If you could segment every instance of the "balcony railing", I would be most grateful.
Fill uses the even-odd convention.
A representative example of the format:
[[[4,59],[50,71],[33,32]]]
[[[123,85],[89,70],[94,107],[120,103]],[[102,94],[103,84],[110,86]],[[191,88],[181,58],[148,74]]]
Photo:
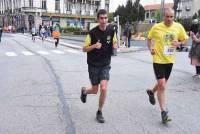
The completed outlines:
[[[46,12],[47,10],[48,9],[44,9],[37,7],[23,7],[22,6],[21,11],[28,12]]]

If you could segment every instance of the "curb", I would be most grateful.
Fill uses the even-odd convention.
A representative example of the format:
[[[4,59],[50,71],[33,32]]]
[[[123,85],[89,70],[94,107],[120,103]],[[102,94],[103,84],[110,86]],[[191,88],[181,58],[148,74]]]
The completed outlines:
[[[134,52],[145,51],[148,49],[141,48],[137,48],[133,49],[129,48],[118,48],[117,53],[129,53]],[[82,47],[80,46],[70,44],[62,42],[59,42],[59,45],[68,47],[74,49],[78,50],[82,50]],[[51,42],[49,43],[54,43],[56,42],[52,39],[46,39],[43,41]],[[31,35],[29,34],[16,33],[19,35],[22,35],[31,37]],[[41,38],[37,36],[35,38],[42,40],[41,39]],[[72,40],[76,41],[77,40],[71,39],[68,40]],[[80,40],[79,40],[79,42],[84,42]],[[65,37],[64,39],[66,39]]]
[[[69,47],[69,48],[81,50],[83,48],[81,47],[76,45],[72,45],[67,43],[61,42],[59,42],[59,45]],[[43,40],[51,43],[55,43],[55,41],[51,39],[47,39]],[[31,35],[27,34],[25,34],[17,33],[17,34],[31,37]],[[41,38],[37,36],[35,38],[42,40],[41,39]]]
[[[64,37],[60,37],[60,39],[65,39],[75,41],[80,42],[84,42],[84,40],[78,39],[69,38],[67,37],[68,38]]]

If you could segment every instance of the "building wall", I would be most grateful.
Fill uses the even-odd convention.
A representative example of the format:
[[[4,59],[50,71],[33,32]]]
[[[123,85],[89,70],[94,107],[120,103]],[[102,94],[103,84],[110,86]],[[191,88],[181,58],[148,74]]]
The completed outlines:
[[[55,11],[55,0],[47,0],[47,12],[52,13],[56,12]]]
[[[199,4],[199,0],[181,0],[179,4],[178,3],[177,17],[180,18],[189,18],[193,16],[195,12],[197,12],[200,8]]]
[[[95,21],[96,13],[100,8],[100,0],[68,0],[69,9],[67,12],[67,5],[65,0],[60,0],[60,9],[59,11],[55,11],[55,0],[46,0],[46,9],[42,9],[42,0],[33,0],[33,7],[30,7],[30,5],[29,0],[0,0],[0,13],[1,17],[0,21],[2,20],[3,16],[6,18],[12,18],[12,22],[10,19],[6,19],[6,21],[4,21],[4,26],[12,25],[18,28],[19,27],[24,27],[24,26],[29,30],[33,24],[35,24],[37,29],[40,24],[44,23],[45,24],[53,24],[60,23],[61,26],[71,25],[70,22],[74,23],[75,22],[80,24],[80,20],[81,20],[82,24],[86,25],[88,21],[89,22],[93,22]],[[109,0],[105,0],[104,5],[105,3],[105,8],[108,9],[109,5]],[[34,18],[35,19],[30,19],[30,18]],[[96,4],[98,3],[99,5]],[[14,11],[12,12],[9,11]]]
[[[60,18],[60,25],[64,27],[66,26],[66,19],[64,18]]]
[[[199,9],[200,10],[199,0],[192,0],[194,1],[192,7],[193,11],[193,15],[196,11],[197,13]]]
[[[185,18],[191,17],[193,14],[193,10],[192,12],[193,9],[192,8],[193,0],[181,0],[179,4],[178,5],[178,9],[177,7],[178,11],[177,9],[178,13],[177,11],[177,17],[180,18],[184,17]]]

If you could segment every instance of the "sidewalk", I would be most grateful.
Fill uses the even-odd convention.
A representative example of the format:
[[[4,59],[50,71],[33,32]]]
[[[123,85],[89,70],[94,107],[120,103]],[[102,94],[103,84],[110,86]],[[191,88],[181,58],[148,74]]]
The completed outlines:
[[[86,35],[71,35],[67,36],[62,36],[59,38],[64,39],[71,40],[80,42],[84,42],[84,41],[86,37]]]
[[[61,36],[60,38],[61,40],[59,41],[59,45],[65,46],[73,49],[82,50],[82,46],[77,45],[73,44],[70,44],[66,42],[63,40],[61,39],[70,40],[71,40],[79,42],[84,42],[86,35],[74,35],[72,36]],[[136,46],[132,46],[129,48],[122,47],[118,48],[117,53],[125,53],[134,52],[147,50],[142,47]],[[52,37],[49,37],[45,38],[45,41],[52,42],[50,43],[55,43],[55,41]],[[31,34],[27,33],[24,34],[18,33],[19,35],[23,35],[31,37]],[[38,36],[36,36],[36,39],[42,39]]]

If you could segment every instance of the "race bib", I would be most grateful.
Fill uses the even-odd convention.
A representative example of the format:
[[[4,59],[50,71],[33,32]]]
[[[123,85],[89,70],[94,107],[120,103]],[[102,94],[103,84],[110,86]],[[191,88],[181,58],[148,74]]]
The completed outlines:
[[[175,53],[175,49],[166,45],[164,47],[164,55],[167,56],[173,55]]]

